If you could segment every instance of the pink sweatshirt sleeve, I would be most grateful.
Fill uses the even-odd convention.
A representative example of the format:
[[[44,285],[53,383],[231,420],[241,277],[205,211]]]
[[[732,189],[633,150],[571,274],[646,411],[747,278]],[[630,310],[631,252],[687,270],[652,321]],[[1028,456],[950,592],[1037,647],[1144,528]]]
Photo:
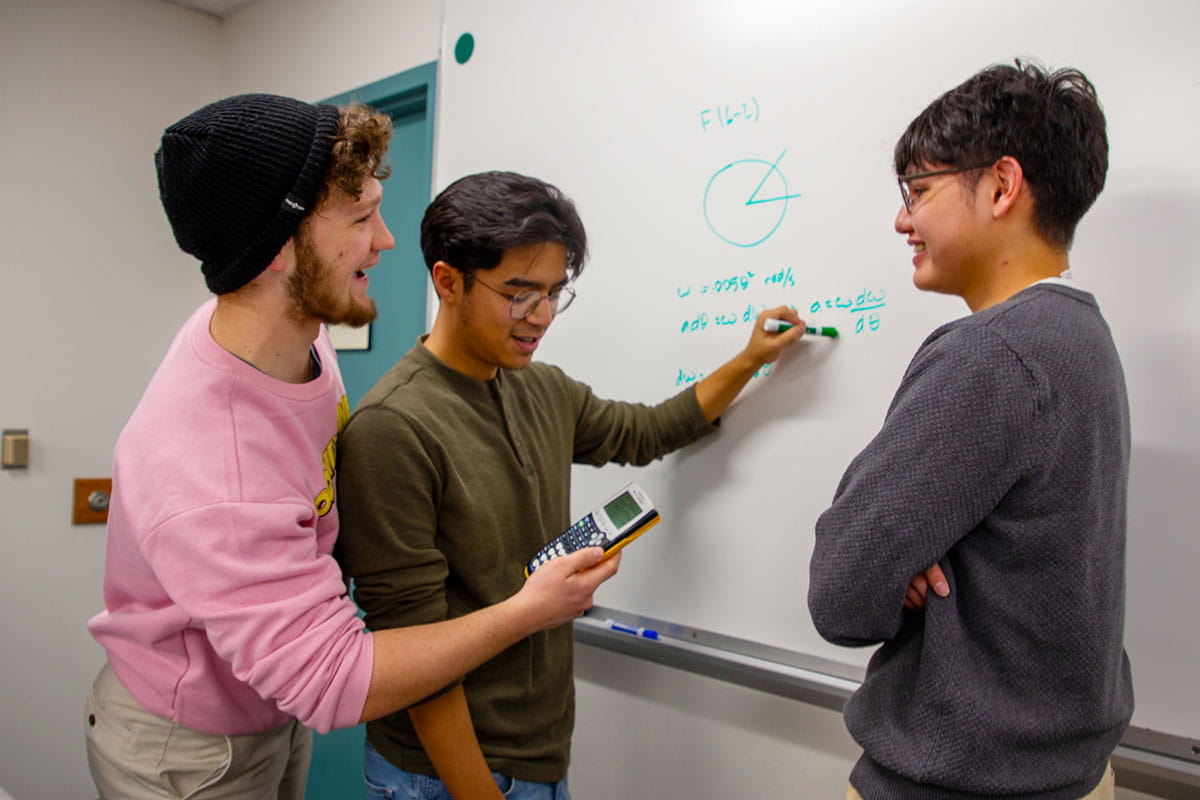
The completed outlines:
[[[216,653],[231,665],[235,676],[250,685],[260,696],[273,700],[280,710],[319,732],[358,724],[369,687],[374,646],[348,597],[339,568],[331,556],[318,553],[313,528],[318,518],[312,505],[285,501],[209,505],[181,513],[157,526],[143,541],[140,549],[170,598],[194,621],[202,621],[208,639]]]

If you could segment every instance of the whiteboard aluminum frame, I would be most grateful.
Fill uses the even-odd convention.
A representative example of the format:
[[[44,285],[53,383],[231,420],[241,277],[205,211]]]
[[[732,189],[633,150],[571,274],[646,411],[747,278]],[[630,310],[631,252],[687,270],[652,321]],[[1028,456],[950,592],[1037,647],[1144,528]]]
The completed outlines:
[[[577,642],[839,712],[863,679],[865,670],[825,659],[596,605],[574,623],[574,637]],[[1130,727],[1111,758],[1119,786],[1170,800],[1186,800],[1200,796],[1200,741],[1137,727]],[[611,630],[606,621],[657,631],[659,638],[655,640]]]

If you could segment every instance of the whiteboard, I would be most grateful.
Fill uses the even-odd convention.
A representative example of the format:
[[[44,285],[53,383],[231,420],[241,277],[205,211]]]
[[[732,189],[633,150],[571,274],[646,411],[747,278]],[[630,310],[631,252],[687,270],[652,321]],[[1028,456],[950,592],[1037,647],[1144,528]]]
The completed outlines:
[[[1077,280],[1098,296],[1125,362],[1133,419],[1126,634],[1138,701],[1133,724],[1182,736],[1200,736],[1200,696],[1194,678],[1200,650],[1194,613],[1200,606],[1200,544],[1192,502],[1200,486],[1200,328],[1194,308],[1200,293],[1200,46],[1200,5],[1192,0],[1145,2],[922,1],[610,0],[599,2],[447,0],[438,89],[435,183],[439,189],[463,174],[490,169],[522,171],[556,184],[575,200],[590,235],[591,259],[578,283],[578,301],[554,325],[537,354],[608,397],[654,403],[694,381],[742,348],[758,309],[789,302],[809,321],[841,330],[837,341],[810,338],[757,377],[724,417],[719,434],[647,468],[575,468],[573,506],[579,514],[634,478],[656,499],[665,521],[626,552],[620,574],[597,593],[598,604],[861,667],[871,650],[835,647],[816,635],[805,606],[814,521],[828,505],[844,468],[877,430],[908,360],[934,326],[968,313],[961,299],[920,293],[910,284],[910,252],[892,226],[900,201],[891,169],[891,147],[911,119],[937,96],[988,64],[1029,56],[1050,67],[1078,66],[1095,82],[1109,121],[1111,164],[1106,190],[1080,226],[1071,258]]]

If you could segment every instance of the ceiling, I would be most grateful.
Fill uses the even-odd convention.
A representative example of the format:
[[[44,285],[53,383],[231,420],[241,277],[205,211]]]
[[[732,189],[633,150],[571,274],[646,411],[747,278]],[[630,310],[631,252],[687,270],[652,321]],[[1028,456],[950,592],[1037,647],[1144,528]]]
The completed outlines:
[[[199,11],[219,19],[225,19],[237,11],[255,3],[259,0],[162,0],[165,2]]]

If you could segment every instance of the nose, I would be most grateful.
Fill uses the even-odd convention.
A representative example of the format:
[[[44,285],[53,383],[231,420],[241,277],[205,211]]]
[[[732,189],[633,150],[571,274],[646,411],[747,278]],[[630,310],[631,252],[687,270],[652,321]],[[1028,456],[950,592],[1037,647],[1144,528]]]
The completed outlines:
[[[542,296],[538,303],[530,314],[525,317],[525,320],[536,326],[544,328],[548,327],[553,320],[555,315],[552,308],[552,303],[548,296]]]
[[[894,222],[894,228],[896,232],[906,236],[914,230],[911,221],[911,216],[905,205],[902,202]]]
[[[382,216],[378,216],[378,227],[373,242],[374,249],[378,251],[394,249],[395,241],[394,237],[383,220]]]

